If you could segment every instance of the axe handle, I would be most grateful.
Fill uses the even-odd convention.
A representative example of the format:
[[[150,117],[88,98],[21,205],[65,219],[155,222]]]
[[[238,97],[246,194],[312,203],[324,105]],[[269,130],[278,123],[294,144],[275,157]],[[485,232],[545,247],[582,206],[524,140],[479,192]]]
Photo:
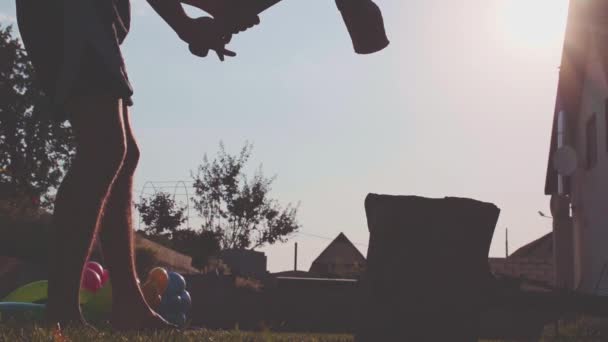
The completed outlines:
[[[247,9],[251,11],[257,15],[271,7],[282,0],[223,0],[226,1],[240,2],[240,5],[247,7]],[[210,14],[210,15],[214,15],[214,10],[213,3],[205,0],[180,0],[181,3],[187,4],[198,8]]]
[[[263,2],[255,3],[251,5],[256,14],[259,14],[281,1],[282,0],[266,0]]]

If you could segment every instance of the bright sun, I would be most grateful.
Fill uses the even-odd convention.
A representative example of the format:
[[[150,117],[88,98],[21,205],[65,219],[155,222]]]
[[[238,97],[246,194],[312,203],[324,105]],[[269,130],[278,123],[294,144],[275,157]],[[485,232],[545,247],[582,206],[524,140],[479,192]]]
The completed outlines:
[[[557,44],[561,44],[564,34],[568,9],[568,0],[498,0],[499,5],[497,9],[497,23],[508,40],[512,40],[516,44],[528,48],[546,48]]]

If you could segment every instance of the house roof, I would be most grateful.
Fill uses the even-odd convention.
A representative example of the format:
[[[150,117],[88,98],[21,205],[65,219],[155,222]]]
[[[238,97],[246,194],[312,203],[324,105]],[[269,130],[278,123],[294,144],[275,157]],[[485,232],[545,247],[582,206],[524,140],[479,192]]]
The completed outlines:
[[[510,255],[509,258],[527,258],[550,259],[553,257],[553,233],[551,232],[535,240],[520,248]]]
[[[290,271],[285,271],[273,273],[272,275],[278,277],[282,277],[301,278],[308,278],[312,276],[317,276],[307,271],[298,271],[292,270]]]
[[[313,262],[310,271],[313,272],[313,266],[316,264],[324,264],[335,263],[337,259],[354,259],[359,262],[365,262],[365,257],[361,253],[347,237],[342,233],[340,233],[320,254]]]
[[[138,247],[150,249],[155,252],[160,266],[168,268],[174,271],[186,274],[193,274],[200,273],[200,271],[191,266],[192,258],[160,244],[148,239],[137,232],[135,235],[135,246]]]
[[[589,0],[585,1],[570,1],[569,11],[565,34],[554,114],[545,185],[545,194],[549,195],[557,193],[557,173],[552,164],[553,156],[557,147],[557,116],[560,111],[564,111],[566,115],[566,127],[574,127],[581,104],[581,98],[585,79],[588,56],[591,50],[591,42],[603,43],[600,47],[602,58],[608,63],[606,52],[608,48],[604,42],[608,42],[606,38],[608,26],[608,3],[604,0]],[[566,143],[571,145],[575,138],[574,130],[566,134]],[[567,187],[565,192],[570,192]]]

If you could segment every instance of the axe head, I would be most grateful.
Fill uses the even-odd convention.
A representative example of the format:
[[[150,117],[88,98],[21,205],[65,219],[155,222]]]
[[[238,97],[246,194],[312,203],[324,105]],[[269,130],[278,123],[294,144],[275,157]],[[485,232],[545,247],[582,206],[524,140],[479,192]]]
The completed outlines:
[[[382,14],[378,6],[370,0],[336,0],[337,6],[341,13],[351,38],[356,53],[363,54],[371,54],[382,50],[389,44],[384,25]]]

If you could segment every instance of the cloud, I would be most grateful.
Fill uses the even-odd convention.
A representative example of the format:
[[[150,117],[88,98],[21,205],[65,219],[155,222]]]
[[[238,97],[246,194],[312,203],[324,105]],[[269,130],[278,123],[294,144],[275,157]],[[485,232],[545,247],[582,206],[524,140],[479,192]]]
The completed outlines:
[[[11,24],[16,23],[16,19],[14,16],[10,15],[0,12],[0,23],[4,23]]]

